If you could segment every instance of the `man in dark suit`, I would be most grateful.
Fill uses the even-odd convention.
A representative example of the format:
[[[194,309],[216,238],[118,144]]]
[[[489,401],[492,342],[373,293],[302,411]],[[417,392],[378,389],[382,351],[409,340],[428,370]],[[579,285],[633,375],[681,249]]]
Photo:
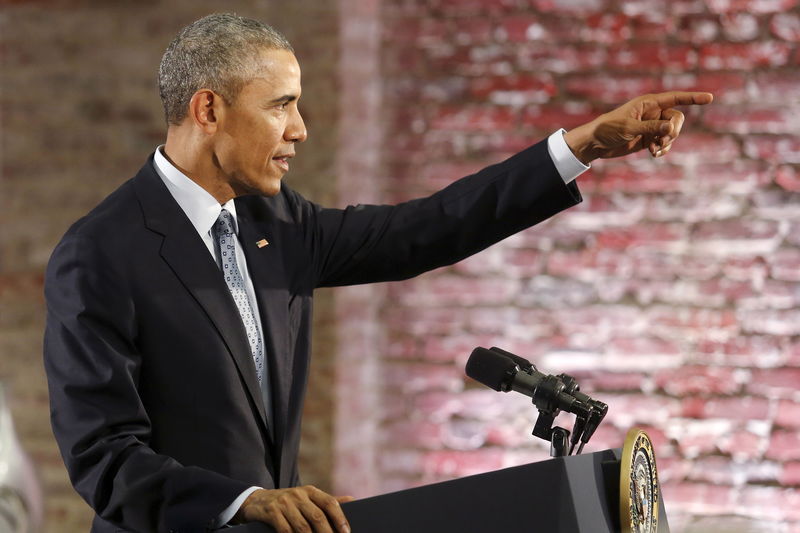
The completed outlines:
[[[258,22],[230,15],[211,15],[185,28],[168,47],[161,64],[159,82],[168,124],[166,145],[159,147],[138,173],[71,228],[54,251],[46,275],[47,320],[45,358],[50,390],[53,429],[74,485],[97,513],[92,531],[204,531],[237,522],[259,520],[272,524],[278,531],[350,531],[337,499],[313,487],[298,487],[297,459],[302,405],[308,369],[312,292],[317,287],[403,279],[461,259],[581,201],[574,179],[593,158],[619,156],[646,148],[656,157],[668,152],[684,120],[674,105],[710,103],[708,93],[668,93],[641,97],[571,132],[560,132],[503,162],[466,177],[432,196],[394,206],[355,206],[343,210],[319,208],[280,183],[307,131],[296,106],[300,95],[300,70],[289,43],[274,30]]]

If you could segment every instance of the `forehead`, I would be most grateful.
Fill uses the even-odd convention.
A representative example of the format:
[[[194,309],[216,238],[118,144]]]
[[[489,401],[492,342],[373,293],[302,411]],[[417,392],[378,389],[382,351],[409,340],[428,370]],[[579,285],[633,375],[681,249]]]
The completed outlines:
[[[291,51],[279,49],[266,49],[259,53],[254,76],[246,87],[261,92],[275,92],[300,97],[300,85],[301,75],[300,67],[295,56]]]

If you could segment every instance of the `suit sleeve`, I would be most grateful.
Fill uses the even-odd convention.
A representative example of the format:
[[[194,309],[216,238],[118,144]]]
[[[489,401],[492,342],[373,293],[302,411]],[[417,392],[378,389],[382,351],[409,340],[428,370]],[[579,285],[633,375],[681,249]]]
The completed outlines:
[[[141,531],[205,531],[224,508],[249,486],[204,469],[183,465],[171,458],[157,453],[148,446],[152,428],[137,390],[142,359],[136,348],[136,311],[125,280],[124,259],[110,260],[93,239],[72,231],[55,249],[46,273],[45,290],[48,311],[44,345],[44,359],[50,395],[52,427],[74,487],[100,517],[126,530]]]
[[[310,214],[312,233],[308,236],[318,286],[330,286],[406,279],[435,268],[454,263],[582,201],[576,183],[564,184],[547,151],[547,142],[543,141],[501,163],[488,167],[473,175],[461,179],[433,195],[394,206],[352,206],[343,210],[317,209]]]

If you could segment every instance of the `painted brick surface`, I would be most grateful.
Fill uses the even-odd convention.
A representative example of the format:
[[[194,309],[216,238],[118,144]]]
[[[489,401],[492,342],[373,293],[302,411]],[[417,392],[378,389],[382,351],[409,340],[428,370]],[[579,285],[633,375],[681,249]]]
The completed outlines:
[[[718,98],[713,106],[688,112],[685,134],[668,157],[655,161],[644,155],[599,163],[579,180],[585,203],[455,266],[407,282],[323,292],[317,300],[316,356],[304,428],[303,469],[305,481],[362,496],[547,458],[547,445],[529,437],[536,412],[526,399],[483,389],[463,376],[464,362],[474,346],[498,345],[533,360],[543,371],[573,373],[586,391],[609,403],[611,411],[587,450],[619,446],[629,426],[644,427],[655,441],[671,524],[678,531],[799,531],[800,375],[800,137],[799,10],[796,0],[406,0],[272,3],[241,0],[224,7],[274,23],[294,42],[304,68],[304,111],[311,133],[289,182],[324,203],[391,202],[425,194],[548,135],[558,127],[572,128],[629,97],[666,88],[712,90]],[[152,72],[168,39],[183,23],[220,8],[217,2],[151,2],[144,3],[10,2],[3,12],[2,254],[0,258],[0,377],[12,382],[18,432],[37,464],[47,496],[48,532],[87,531],[89,513],[70,487],[50,434],[40,353],[43,316],[42,269],[55,242],[69,224],[132,173],[164,135]]]
[[[43,270],[52,248],[70,224],[137,171],[156,146],[164,141],[165,130],[155,77],[162,52],[179,28],[208,13],[227,10],[268,21],[287,34],[309,76],[304,78],[304,114],[309,123],[310,138],[299,150],[289,182],[312,199],[331,204],[335,196],[335,158],[337,109],[336,95],[329,90],[336,78],[337,6],[305,0],[288,5],[250,0],[173,2],[149,1],[96,2],[76,0],[50,2],[30,1],[1,2],[0,35],[3,51],[0,72],[2,116],[0,158],[0,379],[11,385],[12,408],[19,437],[36,464],[46,497],[46,533],[78,533],[88,531],[92,513],[71,487],[50,429],[48,399],[41,356],[44,307],[42,292]],[[307,400],[301,461],[304,480],[330,490],[333,453],[333,389],[326,385],[333,380],[336,336],[331,292],[318,294],[314,369],[310,394]]]
[[[384,414],[380,432],[382,489],[391,490],[547,457],[547,446],[529,437],[536,412],[526,399],[483,389],[460,373],[472,347],[498,345],[533,360],[543,371],[574,373],[585,390],[610,404],[609,416],[588,450],[617,447],[630,426],[644,427],[655,440],[672,526],[679,531],[797,531],[800,376],[798,368],[800,176],[800,72],[798,68],[798,3],[793,1],[516,1],[383,2],[384,163],[388,171],[383,200],[400,200],[424,194],[563,127],[571,128],[632,96],[668,88],[713,90],[717,96],[713,107],[688,110],[685,133],[668,157],[655,161],[644,155],[599,163],[579,180],[585,203],[457,265],[388,287],[389,305],[380,313],[387,340],[384,356]]]

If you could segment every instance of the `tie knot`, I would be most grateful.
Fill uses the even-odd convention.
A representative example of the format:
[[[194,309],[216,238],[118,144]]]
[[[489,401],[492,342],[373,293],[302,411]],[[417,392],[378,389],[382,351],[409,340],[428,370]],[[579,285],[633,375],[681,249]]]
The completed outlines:
[[[220,235],[225,234],[229,235],[234,233],[233,221],[232,216],[226,209],[222,209],[215,224],[215,229],[216,233]]]

